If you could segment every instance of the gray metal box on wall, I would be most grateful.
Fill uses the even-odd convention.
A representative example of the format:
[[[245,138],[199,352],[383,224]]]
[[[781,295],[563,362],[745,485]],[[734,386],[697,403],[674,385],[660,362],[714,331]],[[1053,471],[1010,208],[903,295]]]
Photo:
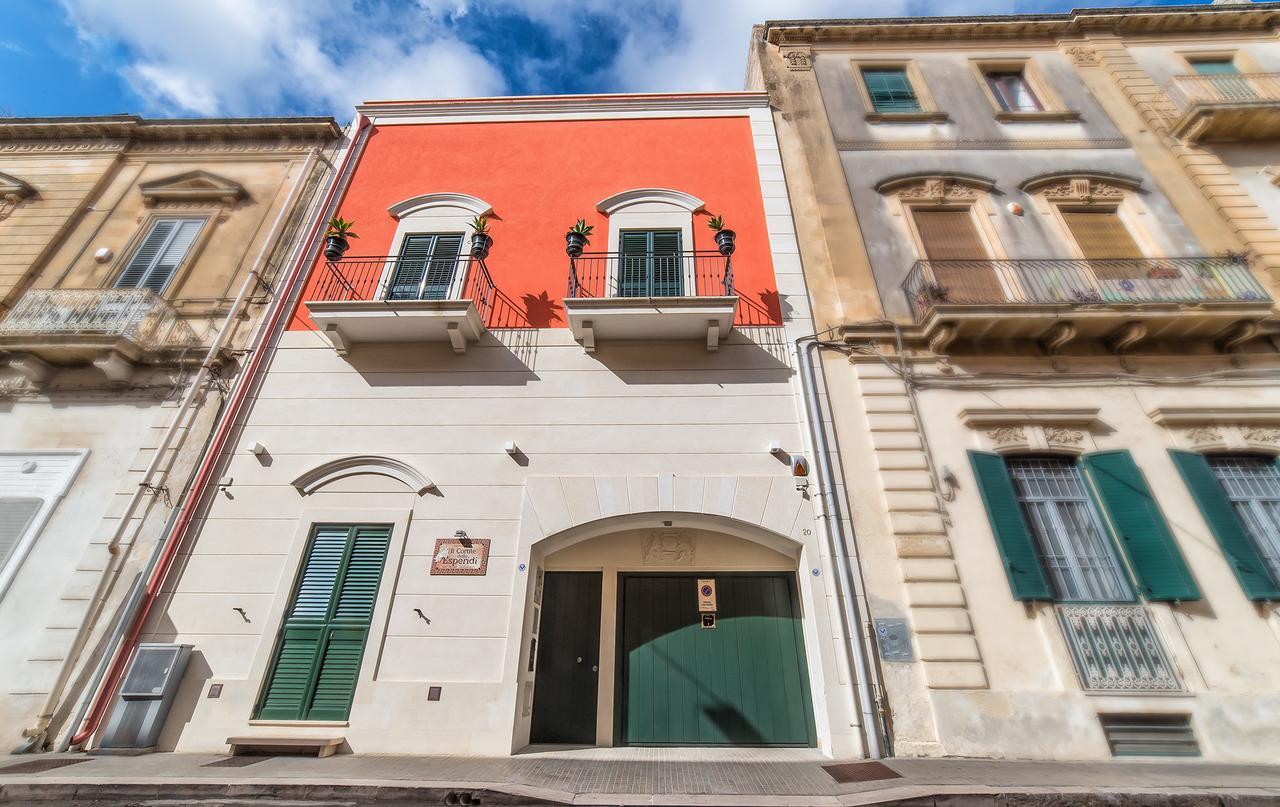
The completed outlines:
[[[140,751],[155,748],[169,710],[176,695],[190,657],[192,645],[153,643],[141,643],[138,648],[127,672],[110,719],[99,746],[101,750]]]
[[[897,618],[883,618],[874,620],[876,635],[876,642],[881,659],[888,662],[910,662],[915,660],[908,627],[905,619]]]

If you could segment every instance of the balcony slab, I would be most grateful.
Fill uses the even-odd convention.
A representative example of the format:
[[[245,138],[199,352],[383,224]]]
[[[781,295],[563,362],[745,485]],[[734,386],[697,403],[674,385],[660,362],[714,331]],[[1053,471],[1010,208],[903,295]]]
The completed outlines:
[[[1171,134],[1188,142],[1231,142],[1268,141],[1280,138],[1280,99],[1261,99],[1254,101],[1211,101],[1194,103],[1176,119],[1171,127]]]
[[[465,353],[468,343],[477,341],[484,332],[484,323],[473,301],[469,299],[454,300],[340,301],[308,301],[306,305],[312,319],[341,355],[346,355],[351,345],[362,343],[449,342],[456,353]]]
[[[574,338],[580,341],[588,352],[593,352],[600,341],[619,340],[703,340],[708,351],[715,351],[732,329],[738,301],[737,296],[717,296],[713,297],[633,297],[571,298],[563,301]]]

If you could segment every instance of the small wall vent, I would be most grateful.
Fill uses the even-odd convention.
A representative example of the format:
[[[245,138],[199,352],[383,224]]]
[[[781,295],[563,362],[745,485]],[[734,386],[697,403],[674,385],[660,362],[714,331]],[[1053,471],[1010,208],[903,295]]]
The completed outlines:
[[[1190,723],[1189,715],[1181,714],[1100,714],[1099,719],[1113,756],[1200,756],[1200,749]]]

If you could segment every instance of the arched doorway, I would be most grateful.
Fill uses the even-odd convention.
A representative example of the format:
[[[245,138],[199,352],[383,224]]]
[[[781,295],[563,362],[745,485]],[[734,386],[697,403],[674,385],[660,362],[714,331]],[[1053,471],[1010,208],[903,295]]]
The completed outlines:
[[[527,627],[532,692],[529,729],[530,744],[557,743],[616,745],[753,745],[812,746],[817,743],[798,565],[801,546],[784,537],[750,525],[714,518],[667,528],[633,527],[626,519],[583,526],[535,544],[530,564],[535,576]]]

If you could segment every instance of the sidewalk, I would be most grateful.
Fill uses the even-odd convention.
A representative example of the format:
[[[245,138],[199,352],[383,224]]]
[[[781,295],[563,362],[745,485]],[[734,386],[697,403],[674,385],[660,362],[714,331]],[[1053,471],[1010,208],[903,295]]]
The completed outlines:
[[[881,764],[858,761],[838,763],[807,749],[695,749],[636,748],[537,751],[504,758],[343,755],[322,759],[299,757],[236,757],[196,754],[154,754],[132,758],[59,754],[0,757],[0,804],[29,804],[79,802],[102,804],[243,804],[270,800],[309,804],[662,805],[862,805],[909,802],[922,807],[945,803],[951,807],[1049,804],[1134,805],[1175,804],[1190,807],[1280,805],[1280,767],[1214,764],[1195,761],[1071,763],[945,759],[893,759]],[[48,770],[32,772],[31,763]]]

